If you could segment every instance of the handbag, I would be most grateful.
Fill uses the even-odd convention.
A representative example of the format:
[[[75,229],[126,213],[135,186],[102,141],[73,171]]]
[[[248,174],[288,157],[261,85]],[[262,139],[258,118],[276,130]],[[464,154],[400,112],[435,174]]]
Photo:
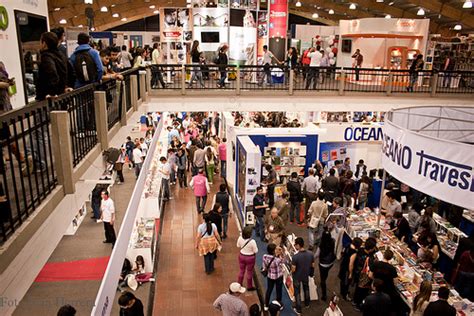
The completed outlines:
[[[269,263],[266,267],[262,267],[261,270],[262,275],[265,277],[269,276],[268,275],[268,269],[271,265],[275,258],[275,256],[273,256],[273,257]]]
[[[368,267],[369,258],[366,258],[363,268],[360,275],[358,283],[358,287],[363,288],[370,288],[371,283],[372,281],[370,277],[369,276],[369,265]]]
[[[309,223],[308,222],[308,227],[313,228],[313,229],[317,227],[318,227],[320,219],[321,218],[319,218],[312,216]]]

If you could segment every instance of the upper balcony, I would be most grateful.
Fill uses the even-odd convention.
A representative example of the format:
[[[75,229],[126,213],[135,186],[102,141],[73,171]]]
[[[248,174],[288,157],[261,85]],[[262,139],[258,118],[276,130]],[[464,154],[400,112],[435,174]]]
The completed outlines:
[[[257,66],[253,65],[236,66],[232,65],[223,66],[198,64],[186,65],[162,65],[146,67],[149,73],[148,90],[153,95],[171,95],[182,94],[199,95],[210,94],[247,96],[262,94],[269,94],[312,96],[320,95],[347,96],[355,95],[372,96],[400,96],[411,97],[415,96],[442,97],[454,97],[469,98],[474,92],[474,71],[455,71],[439,72],[426,70],[414,72],[407,70],[372,69],[366,68],[316,67]],[[225,75],[224,85],[219,84],[220,77]]]

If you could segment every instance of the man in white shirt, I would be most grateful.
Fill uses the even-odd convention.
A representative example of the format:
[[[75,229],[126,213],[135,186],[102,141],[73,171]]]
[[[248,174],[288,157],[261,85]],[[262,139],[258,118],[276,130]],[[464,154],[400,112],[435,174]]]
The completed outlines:
[[[281,63],[274,55],[271,51],[268,50],[268,46],[264,44],[263,49],[264,53],[263,54],[262,63],[263,67],[264,65],[263,72],[261,79],[260,84],[263,84],[266,76],[266,81],[269,86],[272,83],[271,78],[271,70],[272,60],[274,59],[279,63]]]
[[[145,141],[145,138],[140,138],[140,146],[142,153],[142,159],[144,160],[147,154],[148,148],[148,146]]]
[[[138,179],[141,169],[143,162],[141,146],[140,144],[136,144],[134,149],[132,153],[133,157],[133,163],[134,161],[136,179]]]
[[[160,165],[158,171],[162,179],[162,183],[163,197],[166,201],[170,199],[170,193],[169,184],[171,171],[171,167],[169,163],[167,162],[167,158],[163,156],[161,157],[160,158]]]
[[[319,77],[319,71],[318,67],[320,67],[323,56],[320,52],[320,45],[315,48],[317,49],[311,48],[309,54],[308,52],[308,56],[311,59],[309,71],[306,83],[306,90],[308,90],[311,84],[312,81],[313,83],[313,89],[316,89],[316,85]]]
[[[112,247],[114,246],[116,239],[114,228],[115,216],[115,208],[114,203],[112,199],[110,199],[108,191],[103,191],[101,194],[102,199],[100,208],[101,210],[101,215],[100,219],[101,219],[104,225],[105,237],[106,238],[102,243],[112,243]]]
[[[310,206],[312,202],[316,200],[318,191],[321,187],[320,180],[319,182],[319,177],[315,174],[315,170],[311,167],[308,172],[310,174],[304,179],[302,187],[303,193],[305,197],[305,213],[307,213]]]

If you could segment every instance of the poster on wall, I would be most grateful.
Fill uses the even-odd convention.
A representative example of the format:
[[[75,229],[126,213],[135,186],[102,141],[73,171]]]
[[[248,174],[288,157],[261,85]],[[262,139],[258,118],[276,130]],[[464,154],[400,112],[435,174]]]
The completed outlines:
[[[220,0],[214,1],[216,0],[193,0],[193,7],[196,8],[228,8],[229,4],[228,5],[228,0]]]
[[[227,9],[221,8],[207,9],[209,8],[197,8],[193,10],[193,23],[194,27],[227,27],[229,24],[229,14]]]
[[[161,8],[160,11],[160,28],[161,32],[160,36],[161,42],[188,41],[192,40],[192,31],[193,24],[191,19],[192,15],[191,9],[185,8]]]
[[[257,56],[259,57],[263,56],[263,46],[267,44],[268,36],[268,12],[266,11],[260,11],[258,12],[257,25]]]
[[[255,63],[256,55],[256,28],[234,27],[230,27],[229,59],[232,63],[250,65]]]
[[[245,9],[256,10],[257,8],[257,0],[231,0],[231,4],[230,7],[234,9]]]
[[[137,46],[143,47],[143,39],[142,35],[130,35],[130,47],[139,47]]]
[[[230,12],[230,26],[246,27],[255,28],[257,27],[256,16],[256,11],[246,10],[231,9]]]

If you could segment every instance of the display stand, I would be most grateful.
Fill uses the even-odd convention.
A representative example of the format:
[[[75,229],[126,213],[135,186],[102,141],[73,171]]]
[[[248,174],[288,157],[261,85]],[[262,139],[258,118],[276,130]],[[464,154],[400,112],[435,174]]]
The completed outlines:
[[[87,212],[87,208],[85,204],[79,209],[79,210],[70,224],[66,231],[64,235],[75,235],[79,227],[86,216]]]
[[[256,193],[256,188],[260,185],[261,171],[261,154],[259,149],[253,143],[248,136],[242,136],[237,138],[238,146],[238,161],[237,165],[238,167],[236,184],[237,182],[237,200],[239,205],[241,218],[245,225],[253,224],[254,220],[252,215],[247,215],[252,212],[248,209],[253,203],[253,198]]]
[[[127,256],[131,262],[134,262],[136,257],[139,255],[143,256],[145,264],[145,272],[153,272],[154,252],[156,236],[155,235],[155,218],[142,218],[136,221],[136,225],[133,230],[128,251],[127,252]]]

